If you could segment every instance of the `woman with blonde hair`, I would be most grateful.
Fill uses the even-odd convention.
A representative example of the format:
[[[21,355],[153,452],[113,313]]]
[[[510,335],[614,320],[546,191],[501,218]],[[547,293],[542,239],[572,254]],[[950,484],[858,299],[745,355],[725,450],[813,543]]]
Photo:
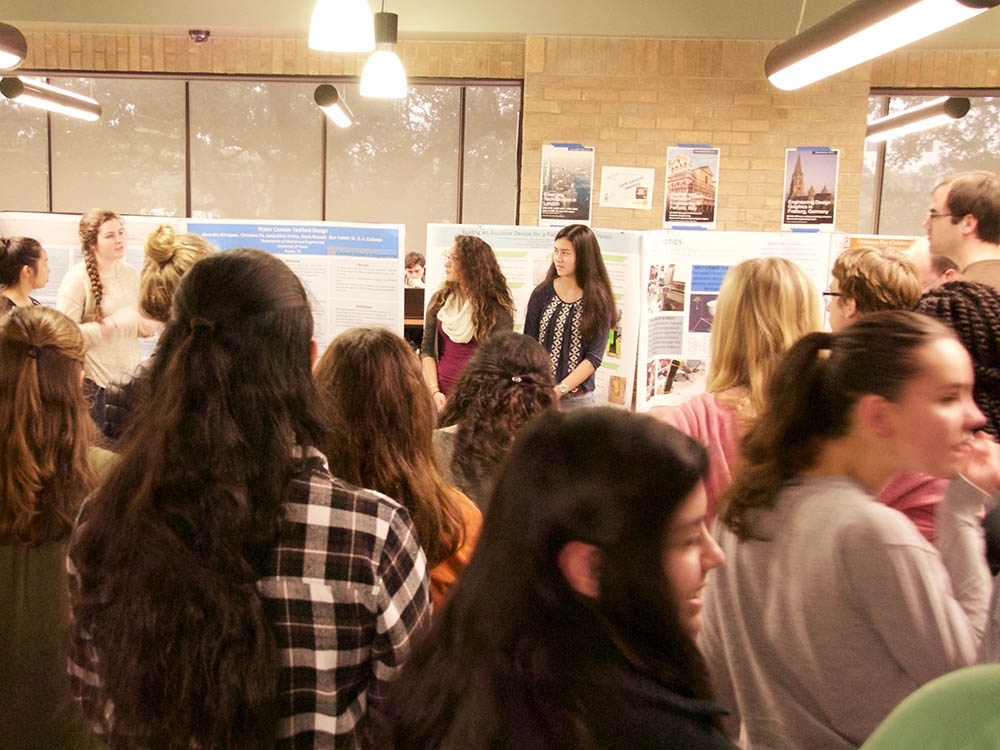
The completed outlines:
[[[0,643],[0,747],[90,748],[89,733],[82,714],[72,701],[65,672],[68,595],[65,574],[66,542],[80,503],[96,481],[92,466],[103,462],[109,454],[91,447],[92,426],[81,386],[84,360],[84,341],[79,329],[68,317],[49,307],[17,307],[0,320],[0,466]]]
[[[323,449],[334,475],[358,486],[379,491],[400,503],[409,511],[429,564],[432,596],[436,608],[442,604],[448,590],[472,554],[483,518],[479,510],[461,491],[445,483],[435,458],[432,440],[435,416],[433,404],[427,394],[416,357],[405,340],[383,328],[354,328],[338,336],[325,351],[314,372],[327,431]]]
[[[141,360],[138,338],[154,335],[156,328],[152,322],[144,319],[138,312],[139,278],[134,268],[124,262],[126,236],[121,218],[113,210],[93,209],[82,216],[79,227],[83,262],[70,268],[59,287],[56,307],[80,325],[86,347],[84,391],[91,403],[91,415],[100,428],[104,423],[104,393],[112,377],[134,370]]]
[[[710,518],[714,512],[715,500],[731,482],[733,470],[740,459],[740,439],[763,409],[767,384],[783,354],[801,337],[822,328],[819,298],[814,284],[798,264],[782,258],[770,257],[746,260],[728,271],[720,288],[711,334],[711,357],[706,392],[675,408],[652,409],[655,415],[701,441],[707,448],[710,459],[706,485]]]
[[[441,288],[430,298],[426,311],[423,337],[420,347],[422,373],[437,411],[442,411],[466,363],[475,351],[478,344],[494,331],[513,330],[513,300],[506,281],[490,245],[480,238],[467,235],[458,235],[445,263],[446,280]]]

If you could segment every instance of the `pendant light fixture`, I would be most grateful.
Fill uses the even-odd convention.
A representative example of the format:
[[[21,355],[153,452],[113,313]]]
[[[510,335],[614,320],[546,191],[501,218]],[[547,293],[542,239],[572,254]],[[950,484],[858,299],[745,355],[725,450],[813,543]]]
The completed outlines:
[[[796,89],[857,65],[965,20],[1000,4],[1000,0],[858,0],[812,27],[775,47],[765,60],[765,72],[772,84],[786,90]]]
[[[20,30],[9,24],[0,22],[0,71],[12,70],[20,65],[27,56],[27,45],[25,37]]]
[[[970,99],[963,97],[955,98],[941,97],[924,104],[883,117],[868,124],[866,139],[872,141],[882,141],[948,123],[965,116],[970,108]]]
[[[346,128],[353,124],[353,114],[335,87],[329,84],[321,84],[314,90],[314,98],[317,104],[330,119],[339,127]]]
[[[406,98],[408,89],[405,71],[395,51],[398,34],[398,14],[384,12],[384,0],[383,10],[374,15],[376,50],[371,56],[364,67],[360,84],[361,96],[373,98]]]
[[[375,37],[372,16],[366,0],[317,0],[311,19],[309,31],[308,45],[311,49],[338,52],[369,52],[375,48]]]
[[[5,77],[0,82],[0,91],[6,97],[18,103],[46,109],[58,113],[89,121],[96,121],[102,113],[101,105],[94,99],[63,89],[56,87],[34,78]]]

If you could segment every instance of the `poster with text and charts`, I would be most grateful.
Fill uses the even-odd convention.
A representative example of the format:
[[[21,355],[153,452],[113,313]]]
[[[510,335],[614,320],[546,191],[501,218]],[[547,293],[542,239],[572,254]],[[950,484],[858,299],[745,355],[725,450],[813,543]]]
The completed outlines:
[[[10,237],[25,236],[38,240],[46,251],[50,273],[46,286],[33,292],[31,296],[44,305],[55,307],[59,287],[66,274],[73,265],[82,262],[81,242],[79,236],[79,225],[82,214],[60,214],[17,212],[0,212],[0,236]],[[147,237],[163,223],[173,225],[176,231],[184,231],[181,224],[182,220],[166,217],[121,215],[126,235],[126,248],[124,262],[133,267],[137,273],[141,272],[145,256],[144,248]],[[155,348],[158,336],[140,339],[140,350],[143,357],[149,356]]]
[[[562,226],[575,223],[590,224],[595,152],[594,148],[572,143],[555,143],[542,145],[541,180],[539,226]]]
[[[816,285],[817,297],[826,286],[832,255],[839,251],[841,235],[821,233],[692,232],[663,230],[644,233],[640,283],[643,302],[639,333],[636,396],[636,411],[644,411],[655,406],[675,406],[705,391],[710,361],[710,338],[722,281],[730,268],[745,260],[756,257],[782,257],[799,264]]]
[[[535,287],[543,282],[551,265],[554,239],[558,230],[553,228],[524,226],[427,224],[427,301],[445,280],[444,263],[457,235],[465,234],[480,237],[492,247],[510,290],[515,305],[514,331],[522,332],[528,302]],[[596,398],[598,403],[627,407],[631,405],[637,348],[638,329],[640,314],[638,280],[641,255],[641,232],[594,229],[611,282],[616,308],[607,348],[602,365],[596,372]]]
[[[603,166],[601,172],[600,197],[600,206],[604,207],[648,210],[652,209],[652,199],[655,170],[646,168]]]
[[[707,145],[685,145],[667,148],[666,186],[663,224],[664,228],[688,226],[716,229],[720,150]]]
[[[800,147],[786,150],[782,226],[782,230],[799,229],[810,229],[822,231],[832,231],[835,223],[839,158],[839,150],[822,147]]]
[[[404,226],[329,222],[261,221],[245,220],[188,220],[187,231],[199,234],[222,250],[240,247],[260,248],[280,258],[301,280],[310,299],[314,316],[314,336],[321,354],[337,335],[353,327],[384,327],[402,336],[403,330]]]

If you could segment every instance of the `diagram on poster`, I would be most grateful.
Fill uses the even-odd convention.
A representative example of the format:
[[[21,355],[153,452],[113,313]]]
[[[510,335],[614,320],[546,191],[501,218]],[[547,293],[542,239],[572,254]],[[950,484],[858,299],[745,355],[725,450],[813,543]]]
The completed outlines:
[[[450,249],[456,235],[467,234],[479,237],[491,246],[506,280],[515,304],[515,331],[522,331],[528,301],[534,288],[545,280],[552,263],[553,241],[558,230],[544,227],[518,226],[429,224],[427,239],[427,300],[442,285],[444,278],[444,257]],[[596,374],[596,398],[598,403],[630,407],[632,399],[640,309],[638,283],[639,266],[641,258],[641,232],[594,229],[612,286],[616,307],[615,316],[603,362]]]
[[[732,266],[752,257],[783,257],[798,263],[813,280],[818,292],[826,287],[831,261],[831,248],[839,248],[841,235],[731,232],[653,231],[643,234],[642,278],[646,286],[645,304],[640,322],[636,392],[636,409],[643,412],[654,406],[675,406],[705,391],[710,364],[710,343],[719,292],[726,274]]]
[[[539,225],[560,226],[576,223],[590,224],[591,216],[591,200],[594,166],[594,148],[571,143],[554,143],[542,145],[541,190]]]
[[[667,148],[667,171],[663,227],[696,226],[712,229],[716,228],[720,150],[706,145],[685,145]]]
[[[839,150],[822,147],[815,148],[802,147],[786,150],[785,179],[785,194],[783,204],[782,229],[809,228],[824,231],[832,231],[835,221],[836,200],[839,156]]]

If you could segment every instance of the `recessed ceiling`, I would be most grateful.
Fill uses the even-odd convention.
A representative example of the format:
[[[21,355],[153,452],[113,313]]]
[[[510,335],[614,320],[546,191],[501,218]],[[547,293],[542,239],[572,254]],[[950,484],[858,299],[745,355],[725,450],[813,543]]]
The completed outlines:
[[[794,35],[803,6],[802,0],[555,0],[456,1],[452,0],[388,0],[384,9],[399,14],[400,38],[522,38],[529,34],[627,36],[658,38],[765,39],[781,40]],[[5,0],[2,21],[27,24],[125,25],[175,29],[206,28],[221,33],[306,36],[314,0],[176,0],[154,3],[131,0]],[[937,48],[996,48],[1000,39],[1000,9],[995,9],[923,41],[918,46]],[[849,4],[850,0],[806,0],[802,28],[804,29]],[[379,9],[376,0],[368,0],[374,11]]]

